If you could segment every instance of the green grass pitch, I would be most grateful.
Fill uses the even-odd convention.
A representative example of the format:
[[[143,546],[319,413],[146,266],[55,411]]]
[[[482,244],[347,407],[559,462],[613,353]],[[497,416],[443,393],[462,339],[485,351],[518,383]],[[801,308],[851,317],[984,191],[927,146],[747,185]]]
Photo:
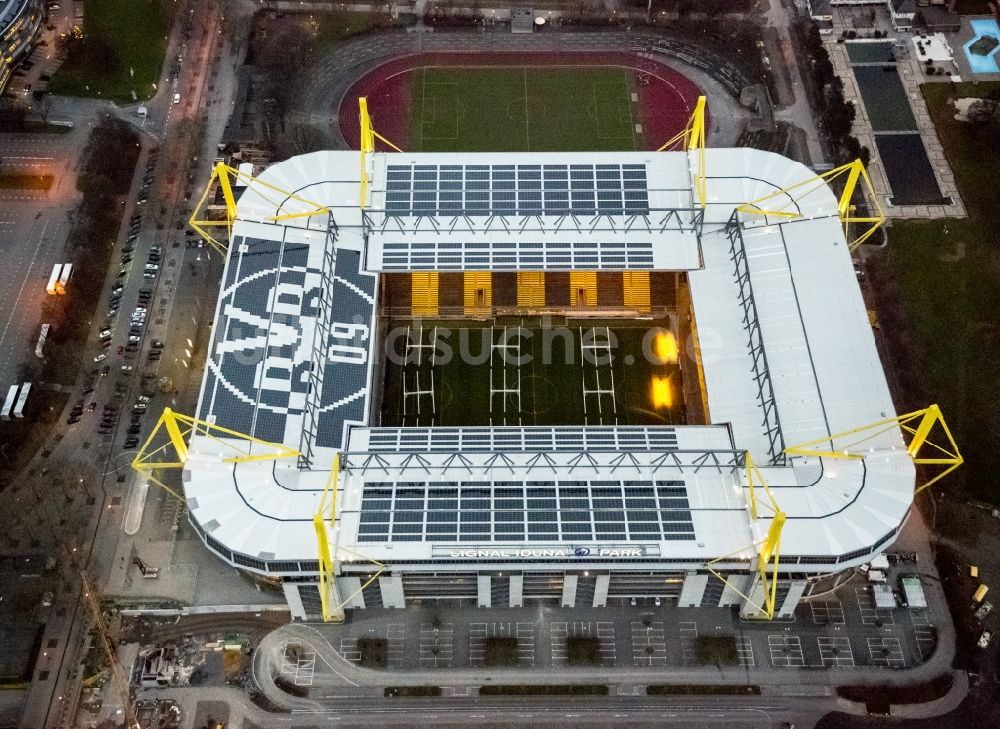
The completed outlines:
[[[565,325],[543,329],[537,319],[499,321],[492,326],[460,321],[393,321],[387,346],[395,354],[387,359],[383,392],[382,426],[449,426],[667,425],[685,422],[681,398],[681,373],[676,364],[656,363],[646,356],[650,328],[623,321],[597,322],[589,320],[568,321]],[[653,407],[652,378],[667,378],[675,402],[670,407]],[[604,343],[611,341],[610,358]]]
[[[639,149],[642,139],[636,128],[639,118],[632,73],[624,69],[556,67],[534,67],[462,68],[424,68],[414,75],[412,144],[414,151],[499,151],[618,151]]]

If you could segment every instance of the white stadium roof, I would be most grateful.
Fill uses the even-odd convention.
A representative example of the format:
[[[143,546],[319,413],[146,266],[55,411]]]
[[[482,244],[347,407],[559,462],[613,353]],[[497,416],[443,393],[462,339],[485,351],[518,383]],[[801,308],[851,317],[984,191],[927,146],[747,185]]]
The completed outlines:
[[[744,473],[732,465],[747,450],[758,464],[769,464],[782,448],[895,416],[832,193],[826,186],[790,201],[802,218],[774,219],[740,215],[740,225],[730,225],[736,206],[813,177],[808,168],[779,155],[743,148],[706,150],[708,206],[702,212],[692,202],[689,159],[685,153],[371,154],[371,190],[364,218],[359,208],[359,153],[327,151],[297,157],[268,168],[258,179],[330,209],[335,231],[326,215],[272,221],[274,216],[308,212],[311,205],[252,184],[240,200],[197,417],[301,450],[311,466],[289,460],[223,464],[220,444],[196,435],[184,475],[189,512],[212,547],[253,570],[265,562],[314,562],[317,553],[312,521],[335,451],[346,453],[332,543],[384,562],[430,560],[452,549],[493,545],[637,545],[661,562],[707,560],[745,550],[767,532],[767,514],[749,518]],[[422,270],[687,270],[711,420],[710,426],[402,429],[372,427],[368,420],[376,360],[378,272]],[[882,544],[898,529],[912,501],[915,472],[897,427],[866,442],[871,449],[864,460],[794,458],[761,468],[787,518],[781,540],[782,566],[794,569],[796,555],[813,571],[858,559]],[[567,513],[575,509],[595,514],[592,524],[573,523]],[[483,523],[467,522],[480,512],[495,513]],[[530,515],[499,517],[504,506]],[[299,571],[288,564],[270,571]]]

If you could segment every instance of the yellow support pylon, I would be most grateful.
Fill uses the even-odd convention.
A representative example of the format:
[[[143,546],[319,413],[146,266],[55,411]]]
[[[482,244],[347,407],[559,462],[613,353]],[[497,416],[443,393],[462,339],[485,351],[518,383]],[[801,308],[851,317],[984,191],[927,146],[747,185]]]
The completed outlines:
[[[938,405],[932,404],[926,408],[895,417],[883,419],[870,424],[785,448],[785,453],[789,455],[820,457],[849,460],[860,460],[865,458],[869,451],[856,450],[860,445],[874,437],[897,427],[912,436],[906,451],[916,465],[934,465],[946,468],[925,483],[915,487],[915,493],[919,493],[935,483],[962,465],[964,460]],[[947,442],[945,446],[930,441],[930,433],[939,423]],[[933,457],[919,455],[926,445],[937,455]],[[835,443],[849,438],[849,442]],[[825,448],[816,447],[825,444]]]
[[[844,227],[844,233],[849,245],[849,250],[853,251],[875,233],[884,223],[886,219],[867,171],[860,159],[794,184],[738,206],[736,210],[741,213],[792,219],[803,217],[798,211],[788,209],[795,203],[789,192],[808,186],[807,190],[797,198],[800,199],[809,193],[827,186],[830,181],[846,174],[846,179],[843,191],[838,200],[837,213]],[[859,182],[863,182],[870,204],[874,207],[875,215],[863,216],[853,215],[857,207],[851,203]],[[850,227],[856,224],[866,225],[865,231],[855,239],[851,240]],[[773,207],[763,205],[777,200],[782,199],[781,203]]]
[[[764,586],[764,602],[759,604],[738,588],[723,575],[710,566],[746,552],[748,548],[712,560],[707,563],[709,571],[747,601],[750,606],[758,610],[759,614],[769,620],[773,619],[776,609],[777,586],[780,561],[780,542],[782,530],[786,520],[786,514],[780,508],[774,496],[748,451],[745,455],[746,476],[748,488],[750,516],[755,523],[758,518],[769,518],[760,514],[760,508],[766,508],[770,513],[771,522],[764,539],[749,547],[756,550],[755,569],[757,577]],[[756,491],[758,487],[763,489],[767,498],[766,502],[758,503],[759,497]]]
[[[140,448],[131,465],[134,470],[145,475],[153,482],[175,497],[182,500],[181,496],[154,476],[153,472],[162,469],[182,469],[189,458],[188,442],[195,435],[207,436],[230,451],[234,455],[222,459],[223,463],[239,463],[297,457],[300,453],[281,444],[273,443],[165,408],[147,439]],[[258,445],[267,449],[257,453],[251,453],[252,445]],[[158,446],[153,446],[164,434],[167,441]],[[169,453],[168,460],[154,460],[159,456]]]
[[[367,197],[370,180],[367,163],[367,155],[374,152],[376,140],[381,141],[388,146],[398,152],[403,152],[400,148],[374,130],[368,109],[366,97],[359,97],[360,151],[360,208],[365,209],[367,205]]]
[[[464,276],[464,310],[466,315],[480,315],[488,313],[492,310],[492,277],[490,272],[475,271],[465,271]]]
[[[411,272],[411,314],[416,317],[428,316],[433,317],[439,314],[439,274],[435,272]]]
[[[693,185],[696,199],[700,207],[704,208],[706,204],[706,162],[705,157],[706,135],[705,116],[706,96],[700,96],[685,128],[661,146],[657,151],[666,151],[682,145],[684,151],[688,152],[689,158],[694,155]]]
[[[545,273],[538,271],[517,271],[517,303],[519,308],[539,309],[545,307]]]
[[[576,306],[580,305],[588,307],[594,307],[597,303],[597,277],[595,271],[570,271],[570,306]]]
[[[323,622],[343,622],[345,618],[344,608],[352,599],[375,581],[385,570],[384,564],[358,554],[345,548],[339,548],[339,551],[348,553],[352,557],[356,556],[369,562],[379,569],[356,590],[345,598],[340,599],[335,588],[336,570],[336,562],[330,547],[327,531],[327,522],[332,529],[336,522],[336,496],[339,485],[340,469],[340,456],[338,452],[334,457],[329,477],[321,497],[319,505],[313,519],[314,528],[317,536],[319,573],[319,587]]]
[[[651,312],[650,273],[647,271],[627,271],[622,273],[623,279],[623,303],[626,308],[633,309],[643,313]]]
[[[308,200],[291,192],[241,172],[237,169],[221,162],[216,164],[201,197],[193,210],[188,222],[195,231],[218,252],[225,254],[228,245],[216,239],[207,229],[215,227],[226,227],[227,235],[231,238],[232,226],[237,217],[237,202],[232,184],[238,179],[275,205],[275,209],[279,209],[293,201],[305,205],[305,210],[266,217],[266,220],[274,222],[329,213],[328,207]],[[201,217],[206,203],[216,181],[222,193],[225,210],[225,218],[216,220]],[[268,197],[269,193],[278,193],[273,197]]]

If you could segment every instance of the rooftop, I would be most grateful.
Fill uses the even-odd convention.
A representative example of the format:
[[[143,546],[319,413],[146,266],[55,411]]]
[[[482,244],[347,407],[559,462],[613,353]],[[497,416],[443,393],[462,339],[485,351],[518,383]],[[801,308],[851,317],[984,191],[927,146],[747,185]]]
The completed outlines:
[[[898,527],[911,504],[915,472],[896,427],[870,441],[871,455],[860,461],[783,460],[782,448],[895,415],[830,189],[788,199],[802,218],[733,217],[737,205],[813,177],[807,168],[776,154],[742,149],[707,149],[707,207],[692,204],[689,159],[685,153],[374,154],[369,209],[361,216],[357,152],[318,152],[273,165],[259,179],[296,194],[296,199],[251,186],[240,200],[198,417],[298,449],[304,459],[225,465],[216,442],[196,437],[185,473],[189,512],[216,544],[257,560],[316,560],[312,520],[335,452],[345,452],[334,542],[381,561],[432,560],[442,550],[487,544],[630,544],[664,560],[709,560],[747,547],[767,532],[768,518],[750,519],[739,460],[744,450],[765,465],[764,473],[788,519],[782,535],[782,555],[838,557],[870,549]],[[369,421],[376,356],[378,271],[434,270],[601,270],[664,269],[688,271],[711,425],[642,428],[379,428]],[[308,212],[311,203],[327,205],[331,214],[270,221],[276,215]]]

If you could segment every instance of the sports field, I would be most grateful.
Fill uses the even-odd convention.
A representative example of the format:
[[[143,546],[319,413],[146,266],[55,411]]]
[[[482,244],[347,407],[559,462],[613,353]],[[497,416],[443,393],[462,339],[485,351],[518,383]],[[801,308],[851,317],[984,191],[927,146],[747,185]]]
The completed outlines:
[[[563,326],[542,328],[537,319],[499,321],[491,327],[460,321],[394,321],[389,329],[382,409],[383,426],[664,425],[684,422],[681,382],[673,336],[665,327],[636,325],[626,321],[595,322],[591,320],[567,321]],[[669,338],[669,347],[659,337]]]
[[[413,75],[411,148],[415,151],[613,151],[637,149],[642,138],[637,93],[633,88],[634,74],[629,70],[607,67],[509,67],[424,67]]]
[[[402,149],[413,151],[619,151],[655,149],[684,129],[701,91],[682,72],[626,50],[557,52],[441,52],[412,54],[393,58],[360,77],[342,96],[337,120],[346,143],[353,148],[359,143],[358,97],[365,97],[376,129]]]

